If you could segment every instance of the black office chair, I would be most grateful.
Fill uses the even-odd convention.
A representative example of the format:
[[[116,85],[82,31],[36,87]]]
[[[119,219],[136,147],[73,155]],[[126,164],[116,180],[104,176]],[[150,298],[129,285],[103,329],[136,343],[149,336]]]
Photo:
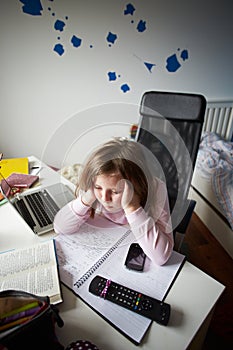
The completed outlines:
[[[188,195],[200,140],[206,105],[206,101],[203,95],[195,94],[168,92],[150,91],[144,93],[141,100],[140,109],[140,118],[135,141],[139,142],[151,151],[152,157],[147,158],[156,175],[166,181],[169,199],[174,236],[178,232],[184,234],[186,230],[196,203],[195,201],[188,199]]]

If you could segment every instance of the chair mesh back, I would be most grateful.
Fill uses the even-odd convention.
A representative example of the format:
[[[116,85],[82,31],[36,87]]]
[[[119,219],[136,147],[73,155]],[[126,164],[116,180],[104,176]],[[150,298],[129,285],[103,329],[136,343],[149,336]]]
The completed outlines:
[[[204,97],[200,95],[160,92],[148,92],[143,95],[140,110],[140,121],[138,131],[136,137],[136,141],[141,143],[152,152],[155,160],[159,164],[157,176],[166,181],[171,211],[176,207],[176,211],[172,214],[178,224],[180,220],[179,216],[184,211],[187,204],[187,199],[193,171],[195,165],[196,157],[199,145],[205,110],[206,103]]]

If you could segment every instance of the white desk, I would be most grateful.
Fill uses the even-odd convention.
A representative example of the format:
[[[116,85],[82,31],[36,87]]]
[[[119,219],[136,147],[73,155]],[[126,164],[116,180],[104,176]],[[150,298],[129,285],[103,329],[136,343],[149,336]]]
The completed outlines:
[[[169,293],[165,301],[171,304],[172,311],[169,323],[166,327],[153,323],[141,345],[137,346],[135,345],[117,331],[99,316],[68,289],[62,285],[62,289],[64,302],[59,305],[60,314],[65,324],[63,328],[56,328],[56,332],[60,342],[66,346],[71,342],[78,339],[85,339],[93,342],[102,350],[128,350],[140,348],[146,350],[160,350],[201,349],[204,338],[210,322],[214,307],[217,301],[224,289],[224,286],[186,261]],[[48,237],[54,236],[54,232],[41,236],[36,236],[21,218],[11,205],[7,204],[0,206],[0,252],[18,247],[24,247],[48,239]],[[40,180],[43,185],[51,184],[59,181],[68,182],[59,175],[47,167],[43,167],[40,173]]]

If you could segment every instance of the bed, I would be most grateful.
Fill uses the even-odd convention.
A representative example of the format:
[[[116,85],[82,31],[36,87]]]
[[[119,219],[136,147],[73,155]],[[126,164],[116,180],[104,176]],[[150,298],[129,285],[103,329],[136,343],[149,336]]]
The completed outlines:
[[[195,209],[196,213],[230,256],[233,258],[233,102],[224,103],[222,102],[210,102],[207,106],[202,134],[190,191],[190,197],[197,202]]]

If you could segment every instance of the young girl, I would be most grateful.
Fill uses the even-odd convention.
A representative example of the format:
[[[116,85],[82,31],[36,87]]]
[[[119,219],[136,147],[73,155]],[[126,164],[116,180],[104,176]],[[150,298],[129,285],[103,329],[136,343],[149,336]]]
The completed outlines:
[[[117,138],[105,143],[91,154],[85,164],[81,173],[77,190],[77,198],[62,208],[55,217],[54,224],[54,229],[56,233],[70,234],[77,232],[80,226],[90,218],[94,219],[95,215],[100,214],[109,220],[117,224],[124,225],[128,224],[135,237],[135,241],[137,241],[147,255],[155,264],[162,265],[167,261],[172,252],[174,243],[170,217],[166,186],[162,181],[152,175],[146,163],[142,145],[134,141],[120,138]]]

